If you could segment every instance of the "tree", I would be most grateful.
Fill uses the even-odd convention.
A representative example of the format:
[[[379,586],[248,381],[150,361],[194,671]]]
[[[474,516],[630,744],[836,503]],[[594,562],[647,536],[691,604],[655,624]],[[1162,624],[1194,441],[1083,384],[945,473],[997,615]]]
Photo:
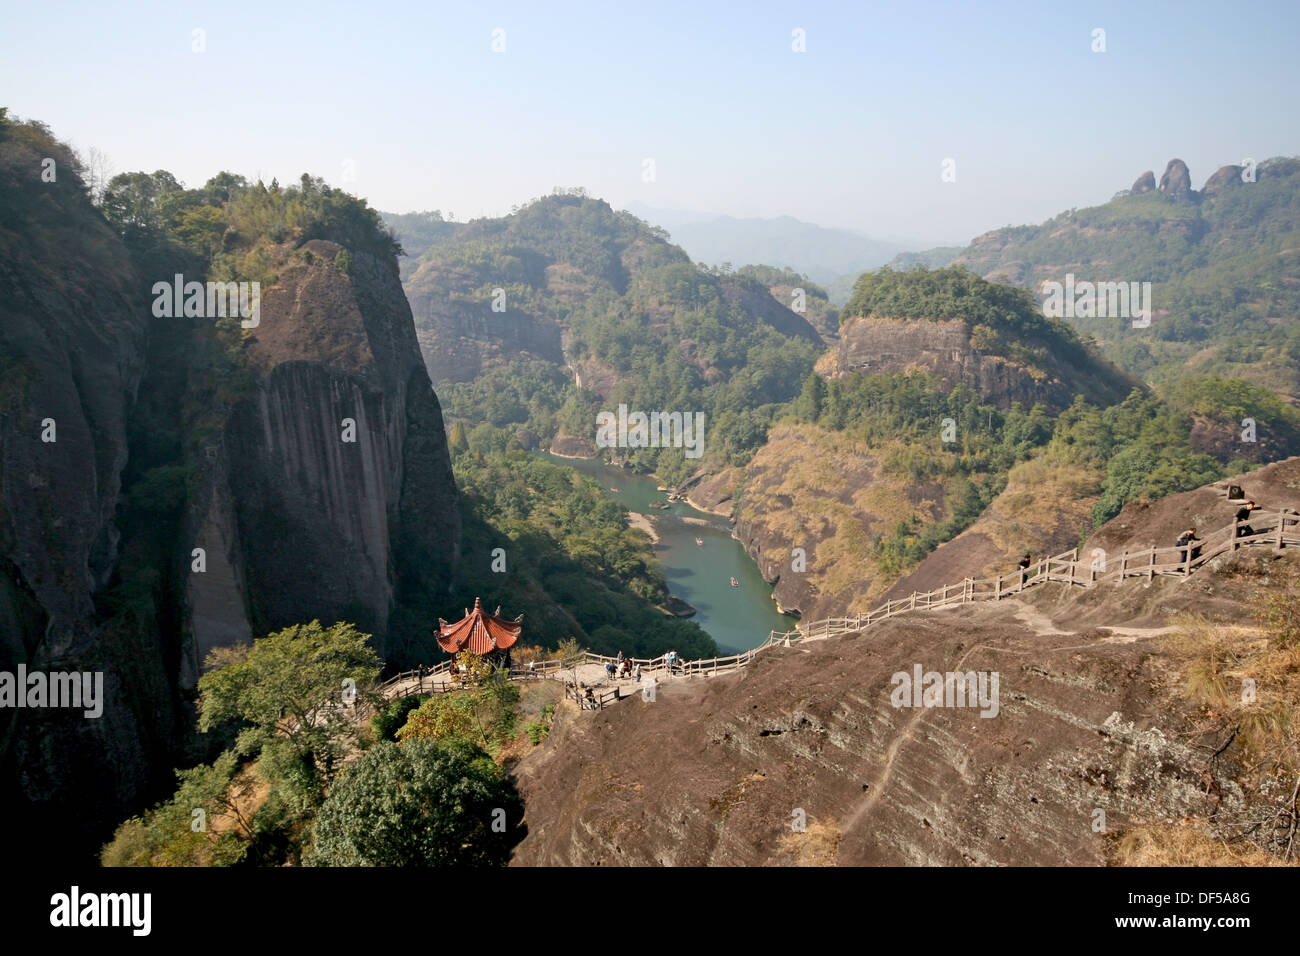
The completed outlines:
[[[523,804],[501,771],[481,749],[461,740],[415,740],[402,744],[382,743],[370,750],[336,782],[318,815],[313,832],[314,844],[303,862],[317,866],[503,866],[508,862]]]
[[[326,628],[315,619],[307,625],[293,625],[247,646],[215,649],[204,663],[211,669],[199,680],[199,728],[205,733],[228,721],[242,721],[248,724],[239,734],[236,750],[245,754],[257,754],[274,741],[284,740],[308,769],[328,780],[343,740],[357,733],[348,711],[351,700],[376,679],[381,663],[366,642],[370,635],[359,632],[351,623],[340,622]]]
[[[158,204],[168,194],[179,192],[183,189],[173,175],[163,169],[150,174],[143,172],[124,173],[111,177],[103,191],[101,207],[106,218],[125,239],[136,239],[161,232],[166,224]]]

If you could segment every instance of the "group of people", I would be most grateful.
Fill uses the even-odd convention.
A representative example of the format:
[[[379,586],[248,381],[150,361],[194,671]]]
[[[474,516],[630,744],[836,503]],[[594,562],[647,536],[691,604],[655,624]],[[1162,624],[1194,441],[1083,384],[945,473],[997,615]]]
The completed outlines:
[[[1180,561],[1186,563],[1190,559],[1195,560],[1199,555],[1201,550],[1196,528],[1192,527],[1181,533],[1174,545],[1180,549]],[[1238,538],[1253,535],[1257,533],[1247,522],[1252,512],[1260,508],[1254,500],[1246,500],[1235,512],[1237,527],[1236,534]],[[1033,560],[1031,554],[1027,552],[1017,564],[1020,586],[1025,586]]]
[[[642,673],[640,664],[634,664],[630,658],[625,658],[620,650],[615,662],[606,662],[605,667],[607,675],[612,679],[625,679],[633,676],[637,682],[641,681]]]
[[[1191,527],[1182,533],[1175,542],[1175,546],[1181,549],[1180,553],[1182,562],[1196,559],[1199,555],[1201,550],[1196,527]],[[1253,527],[1245,522],[1250,518],[1251,512],[1260,508],[1254,500],[1246,500],[1235,513],[1235,519],[1237,523],[1236,534],[1238,538],[1253,535],[1257,533]]]

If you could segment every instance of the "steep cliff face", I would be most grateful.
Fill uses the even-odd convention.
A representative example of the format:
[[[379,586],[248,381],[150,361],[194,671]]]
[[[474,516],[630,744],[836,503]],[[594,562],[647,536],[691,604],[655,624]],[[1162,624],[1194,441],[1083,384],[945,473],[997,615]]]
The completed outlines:
[[[854,374],[897,373],[921,370],[938,375],[949,390],[961,383],[976,390],[982,400],[1005,407],[1016,401],[1027,407],[1040,402],[1056,411],[1068,406],[1078,393],[1104,405],[1121,399],[1138,383],[1102,362],[1095,362],[1078,368],[1047,353],[1047,369],[1036,369],[978,348],[972,341],[971,325],[961,318],[942,321],[893,319],[879,316],[859,316],[846,319],[841,327],[840,342],[819,361],[818,371],[826,377],[842,377]]]
[[[99,671],[104,673],[103,716],[86,719],[80,710],[0,709],[0,799],[24,804],[23,827],[72,829],[66,811],[82,791],[132,793],[141,782],[144,742],[168,717],[127,698],[116,663],[129,649],[105,647],[92,596],[109,578],[117,561],[119,536],[113,521],[127,452],[127,414],[143,370],[148,306],[129,255],[87,199],[72,155],[33,127],[20,127],[0,137],[0,671]],[[55,160],[56,180],[42,181],[45,158]],[[148,675],[153,662],[145,659],[138,670]]]
[[[423,572],[439,580],[445,595],[459,543],[459,513],[439,406],[425,371],[406,301],[394,272],[372,256],[355,252],[348,273],[334,263],[341,246],[317,239],[294,251],[280,270],[277,283],[264,293],[260,323],[244,350],[257,378],[254,393],[232,408],[202,495],[190,518],[196,545],[210,554],[208,572],[189,575],[187,586],[192,644],[188,651],[190,680],[208,650],[245,634],[249,618],[260,632],[311,618],[352,620],[374,634],[381,654],[401,650],[390,638],[390,616],[407,563],[421,560]]]

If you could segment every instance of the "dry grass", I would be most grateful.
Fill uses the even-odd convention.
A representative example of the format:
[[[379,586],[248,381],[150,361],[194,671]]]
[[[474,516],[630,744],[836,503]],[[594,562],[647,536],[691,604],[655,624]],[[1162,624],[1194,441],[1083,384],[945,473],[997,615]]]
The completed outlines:
[[[1164,638],[1164,647],[1172,656],[1182,697],[1203,707],[1204,716],[1237,728],[1237,740],[1251,762],[1260,766],[1290,768],[1295,758],[1290,753],[1296,715],[1300,710],[1300,647],[1282,645],[1259,627],[1213,622],[1199,616],[1184,615],[1174,620],[1179,629]]]
[[[841,833],[836,823],[818,821],[809,824],[804,832],[790,832],[781,841],[781,851],[793,858],[792,865],[800,867],[828,867],[836,865]]]
[[[1138,827],[1119,834],[1108,847],[1107,858],[1108,865],[1130,867],[1216,867],[1225,866],[1276,867],[1289,865],[1276,857],[1243,840],[1232,846],[1211,834],[1204,825],[1191,821],[1178,823]]]

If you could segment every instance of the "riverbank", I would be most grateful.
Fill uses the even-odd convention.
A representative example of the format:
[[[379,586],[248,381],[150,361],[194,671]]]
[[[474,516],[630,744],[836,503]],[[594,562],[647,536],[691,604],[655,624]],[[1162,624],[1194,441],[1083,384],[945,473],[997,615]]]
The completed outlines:
[[[628,516],[630,525],[646,532],[650,537],[653,543],[657,544],[661,541],[660,536],[654,525],[653,519],[650,516],[633,511],[629,511]]]
[[[739,540],[733,536],[728,511],[698,509],[685,500],[667,501],[660,479],[613,466],[592,458],[566,460],[554,455],[542,456],[597,481],[628,512],[630,525],[645,530],[652,540],[655,557],[665,575],[671,595],[683,602],[683,606],[664,609],[669,613],[684,613],[689,606],[697,610],[693,618],[717,643],[721,653],[737,653],[760,645],[772,631],[782,633],[795,627],[794,619],[780,613],[771,597],[772,590]]]

